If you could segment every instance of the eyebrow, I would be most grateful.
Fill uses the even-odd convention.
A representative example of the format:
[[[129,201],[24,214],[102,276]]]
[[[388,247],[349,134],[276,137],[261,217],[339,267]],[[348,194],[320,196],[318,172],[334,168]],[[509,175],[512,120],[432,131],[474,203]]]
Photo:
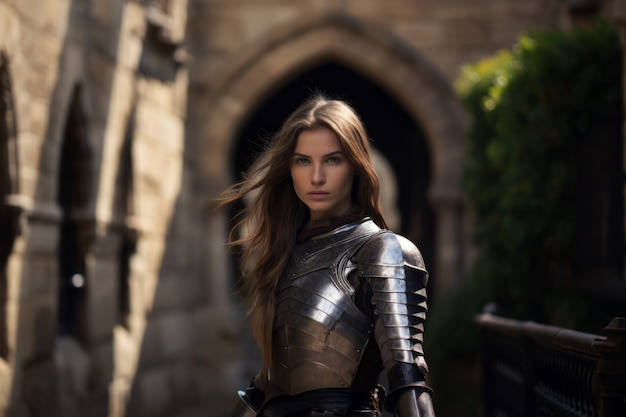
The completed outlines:
[[[321,156],[323,157],[327,157],[339,154],[343,155],[344,153],[343,151],[339,150],[337,150]],[[296,152],[294,152],[293,155],[294,156],[306,157],[310,158],[310,156]]]

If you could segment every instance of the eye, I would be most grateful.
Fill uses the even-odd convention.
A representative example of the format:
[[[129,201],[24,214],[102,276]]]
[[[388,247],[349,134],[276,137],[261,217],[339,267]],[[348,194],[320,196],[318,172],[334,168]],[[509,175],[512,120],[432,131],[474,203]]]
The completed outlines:
[[[294,164],[299,165],[305,165],[309,163],[309,161],[307,158],[301,157],[297,157],[295,158],[294,159]]]
[[[341,157],[337,156],[331,156],[326,159],[327,164],[328,163],[333,164],[337,164],[341,162],[342,161]]]

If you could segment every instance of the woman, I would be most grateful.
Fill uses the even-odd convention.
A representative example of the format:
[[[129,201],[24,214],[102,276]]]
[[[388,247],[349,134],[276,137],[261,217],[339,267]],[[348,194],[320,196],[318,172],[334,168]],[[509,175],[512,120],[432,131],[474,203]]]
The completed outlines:
[[[427,274],[420,252],[410,241],[387,230],[378,202],[379,182],[370,159],[370,145],[362,122],[354,110],[344,102],[315,95],[291,114],[273,139],[256,169],[222,196],[221,205],[254,194],[232,231],[230,244],[243,247],[243,277],[251,301],[249,314],[253,334],[262,354],[261,368],[247,389],[239,392],[241,399],[231,417],[379,416],[382,403],[400,417],[434,416],[430,390],[423,381],[427,368],[422,349],[423,326],[426,315],[426,292]],[[383,370],[388,374],[389,392],[387,396],[376,381]],[[245,227],[246,237],[235,238]]]

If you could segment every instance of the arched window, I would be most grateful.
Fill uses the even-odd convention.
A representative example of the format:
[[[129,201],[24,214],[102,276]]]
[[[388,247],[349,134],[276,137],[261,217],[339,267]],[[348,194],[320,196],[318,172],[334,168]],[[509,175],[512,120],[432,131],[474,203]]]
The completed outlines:
[[[60,229],[58,246],[59,290],[58,329],[59,334],[73,336],[82,341],[84,334],[86,292],[85,237],[80,234],[85,229],[84,225],[87,221],[85,213],[90,198],[91,180],[90,162],[92,158],[87,143],[87,124],[85,115],[81,105],[81,87],[77,86],[74,90],[63,134],[59,163],[57,201],[61,211]]]

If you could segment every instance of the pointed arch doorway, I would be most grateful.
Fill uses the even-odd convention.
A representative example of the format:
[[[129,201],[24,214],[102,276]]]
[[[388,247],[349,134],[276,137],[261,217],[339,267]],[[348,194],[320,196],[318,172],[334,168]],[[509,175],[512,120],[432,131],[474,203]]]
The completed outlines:
[[[265,142],[279,127],[281,122],[304,100],[317,90],[331,97],[345,100],[352,105],[363,119],[370,137],[375,155],[374,161],[381,180],[381,202],[391,228],[413,240],[421,250],[430,271],[434,272],[433,250],[434,244],[434,216],[432,208],[426,198],[431,168],[430,155],[421,128],[387,92],[357,72],[336,61],[328,61],[309,69],[282,85],[247,117],[236,137],[231,156],[232,176],[237,179],[252,163]]]
[[[258,138],[259,121],[263,121],[262,129],[273,130],[265,119],[273,119],[276,124],[310,92],[301,85],[313,80],[350,86],[350,93],[355,95],[355,106],[366,120],[370,134],[390,163],[394,158],[403,158],[396,168],[396,181],[426,181],[398,185],[399,199],[414,196],[399,203],[403,213],[400,231],[418,243],[431,260],[429,267],[433,272],[430,288],[434,296],[452,288],[462,278],[465,266],[463,229],[464,217],[460,183],[468,122],[467,116],[448,83],[417,51],[393,34],[373,25],[339,13],[312,16],[274,29],[227,61],[219,72],[212,77],[208,94],[196,102],[197,126],[200,183],[203,188],[202,194],[211,197],[235,180],[237,173],[246,165],[246,142]],[[210,254],[206,268],[211,277],[210,289],[214,300],[228,300],[232,283],[225,273],[224,265],[209,260],[224,259],[224,254]],[[206,236],[213,236],[227,220],[225,213],[219,214],[205,212]],[[388,131],[403,132],[408,138],[386,137]],[[420,224],[428,230],[419,232]],[[386,117],[375,117],[385,111]],[[400,141],[406,148],[395,146]],[[243,166],[238,160],[243,156]]]
[[[429,288],[432,305],[436,304],[438,295],[454,287],[464,274],[464,213],[460,186],[468,118],[446,80],[410,45],[384,29],[340,13],[309,16],[273,29],[226,60],[218,73],[212,74],[206,94],[198,95],[193,104],[194,120],[189,124],[197,141],[199,198],[207,254],[203,267],[207,278],[205,290],[217,323],[228,323],[230,313],[236,313],[239,302],[233,284],[236,269],[226,261],[227,251],[223,244],[227,236],[228,212],[207,210],[212,205],[211,198],[235,181],[239,172],[251,163],[250,154],[263,131],[274,131],[287,114],[308,95],[316,83],[330,94],[345,98],[351,102],[363,117],[374,143],[393,170],[401,219],[399,231],[416,242],[424,253],[432,273]],[[242,332],[241,346],[246,350],[245,360],[239,363],[242,383],[258,370],[258,359],[249,332]]]

